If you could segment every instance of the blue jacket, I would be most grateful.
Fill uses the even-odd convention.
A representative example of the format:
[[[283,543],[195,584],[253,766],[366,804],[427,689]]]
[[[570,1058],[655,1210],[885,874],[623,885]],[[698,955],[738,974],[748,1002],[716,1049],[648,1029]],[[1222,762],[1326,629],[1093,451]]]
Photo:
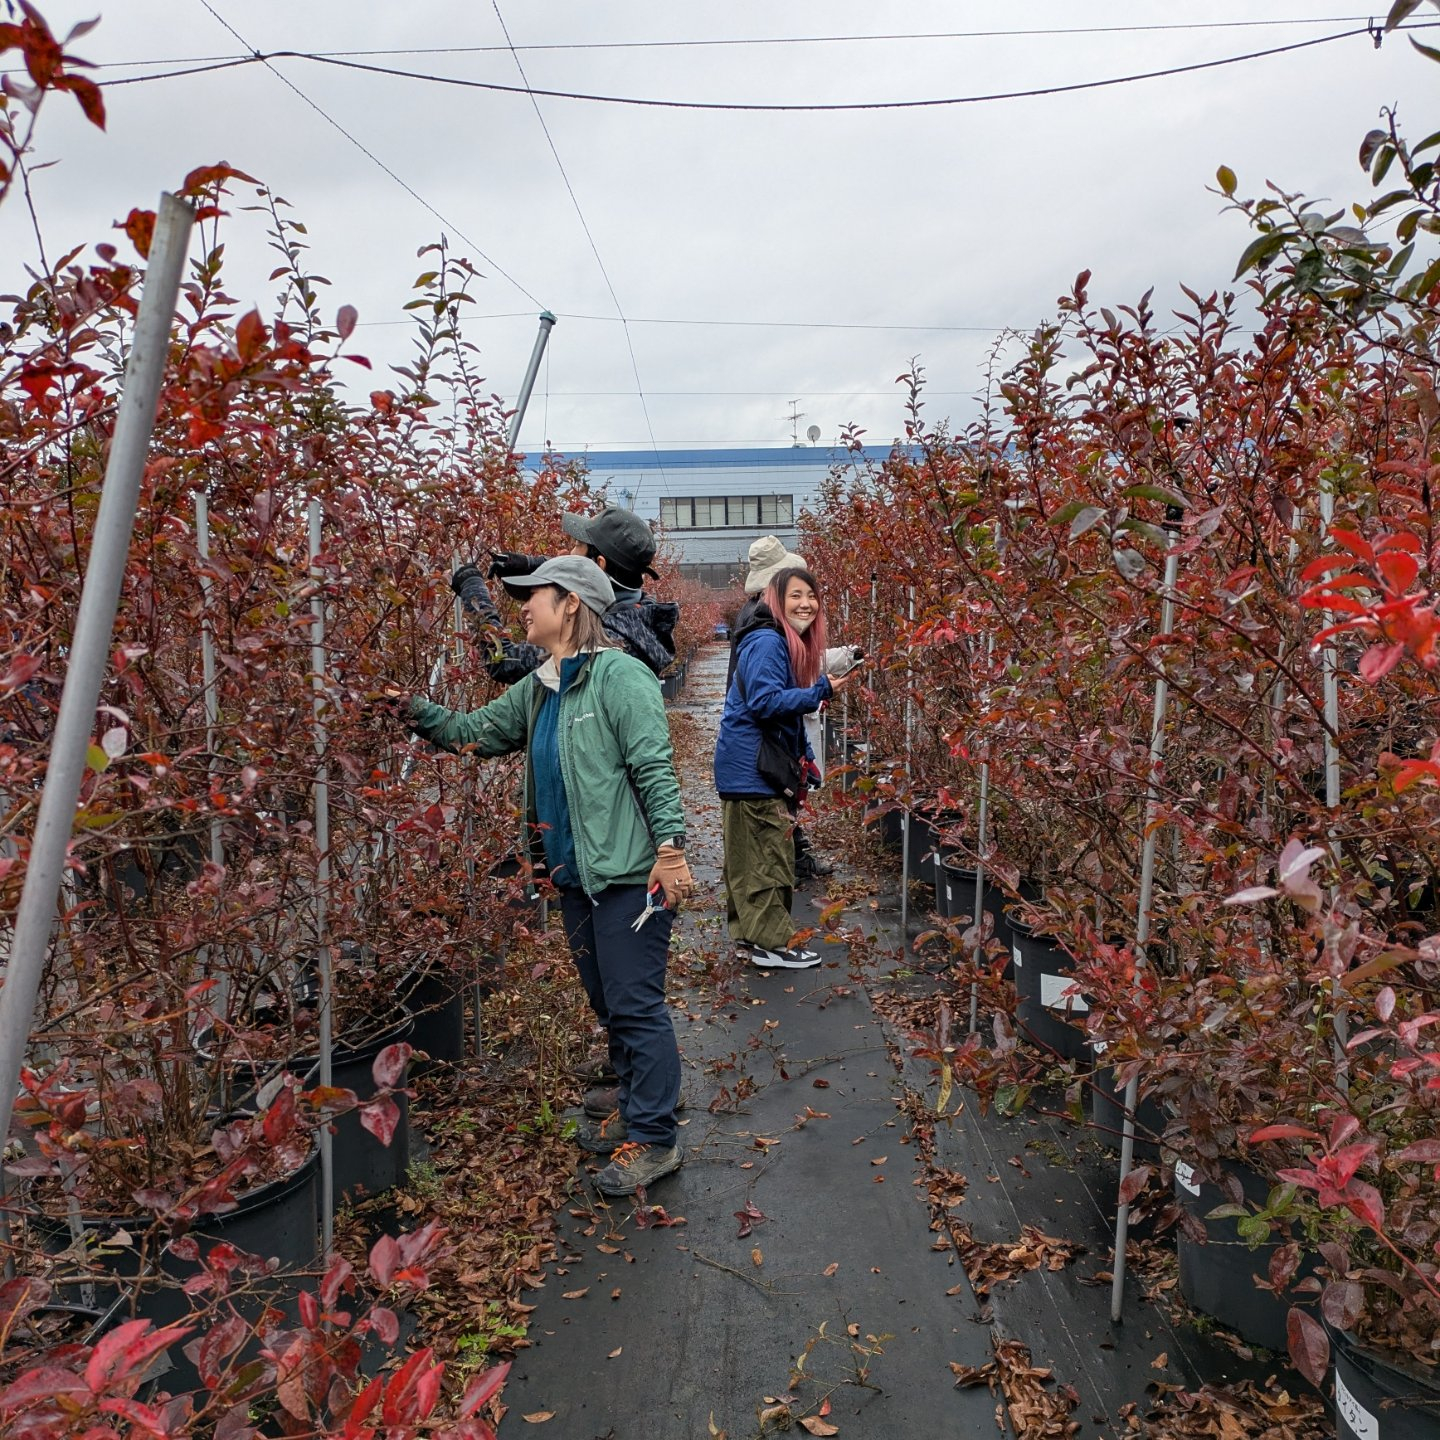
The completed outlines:
[[[714,756],[714,780],[721,798],[764,798],[777,794],[759,776],[757,764],[761,724],[790,746],[797,757],[810,755],[802,720],[831,696],[830,681],[822,675],[813,686],[797,688],[787,646],[766,610],[753,629],[737,634],[735,676],[727,692]],[[746,700],[739,698],[742,680]]]

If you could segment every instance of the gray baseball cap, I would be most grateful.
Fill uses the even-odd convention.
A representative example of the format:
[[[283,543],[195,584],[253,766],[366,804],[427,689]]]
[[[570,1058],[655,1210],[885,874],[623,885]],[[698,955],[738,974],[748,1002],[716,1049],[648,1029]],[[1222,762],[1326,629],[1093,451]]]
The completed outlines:
[[[528,593],[537,587],[552,585],[579,596],[582,602],[598,615],[603,615],[615,602],[615,593],[610,580],[595,562],[587,557],[566,555],[549,559],[528,575],[504,577],[502,584],[512,597],[522,600],[528,598]]]

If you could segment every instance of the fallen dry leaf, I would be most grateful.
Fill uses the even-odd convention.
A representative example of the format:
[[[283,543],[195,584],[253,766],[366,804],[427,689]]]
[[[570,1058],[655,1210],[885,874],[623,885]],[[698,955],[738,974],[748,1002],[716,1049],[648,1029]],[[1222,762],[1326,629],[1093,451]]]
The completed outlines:
[[[831,1262],[823,1271],[824,1276],[828,1277],[832,1277],[838,1272],[839,1266],[839,1262]]]
[[[1162,1371],[1166,1369],[1168,1365],[1168,1352],[1161,1352],[1151,1363],[1151,1368],[1155,1370]]]
[[[877,1166],[885,1164],[887,1162],[888,1156],[883,1156],[874,1158],[869,1162],[873,1166]]]
[[[614,1359],[620,1357],[623,1351],[623,1347],[617,1347],[609,1353],[607,1358]]]
[[[826,1437],[839,1435],[838,1427],[816,1416],[806,1416],[799,1420],[799,1426],[811,1435]]]
[[[752,1264],[757,1268],[763,1266],[763,1254],[760,1247],[752,1248],[751,1255]]]
[[[574,1300],[584,1297],[588,1292],[589,1286],[577,1290],[566,1292],[562,1292],[562,1298],[569,1300]]]
[[[546,1422],[553,1418],[555,1412],[547,1411],[538,1411],[525,1414],[522,1417],[525,1422],[532,1424],[538,1424]]]

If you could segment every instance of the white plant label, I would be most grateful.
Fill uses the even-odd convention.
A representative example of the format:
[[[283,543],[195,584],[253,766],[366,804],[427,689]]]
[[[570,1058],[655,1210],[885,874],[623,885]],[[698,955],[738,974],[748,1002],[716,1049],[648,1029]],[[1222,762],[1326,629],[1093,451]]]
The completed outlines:
[[[1335,1379],[1337,1412],[1346,1430],[1357,1440],[1379,1440],[1380,1432],[1377,1417],[1367,1410],[1346,1387],[1342,1376],[1337,1366]]]
[[[1074,977],[1052,975],[1041,972],[1040,989],[1041,1002],[1045,1007],[1064,1011],[1068,1009],[1076,1014],[1088,1012],[1090,1006],[1075,988]]]
[[[1012,956],[1014,965],[1017,969],[1023,967],[1023,959],[1021,949],[1018,943],[1012,944]]]
[[[1201,1194],[1201,1185],[1196,1181],[1193,1167],[1184,1161],[1177,1161],[1174,1172],[1176,1180],[1185,1190],[1197,1197]]]

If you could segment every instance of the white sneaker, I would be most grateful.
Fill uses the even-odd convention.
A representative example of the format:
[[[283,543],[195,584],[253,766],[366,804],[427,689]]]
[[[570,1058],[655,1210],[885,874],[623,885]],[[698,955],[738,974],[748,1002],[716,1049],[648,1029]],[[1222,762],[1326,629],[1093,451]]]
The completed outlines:
[[[803,949],[788,948],[777,950],[770,950],[758,945],[752,945],[750,951],[750,963],[760,968],[776,968],[799,969],[811,968],[820,964],[822,959],[819,953]]]

